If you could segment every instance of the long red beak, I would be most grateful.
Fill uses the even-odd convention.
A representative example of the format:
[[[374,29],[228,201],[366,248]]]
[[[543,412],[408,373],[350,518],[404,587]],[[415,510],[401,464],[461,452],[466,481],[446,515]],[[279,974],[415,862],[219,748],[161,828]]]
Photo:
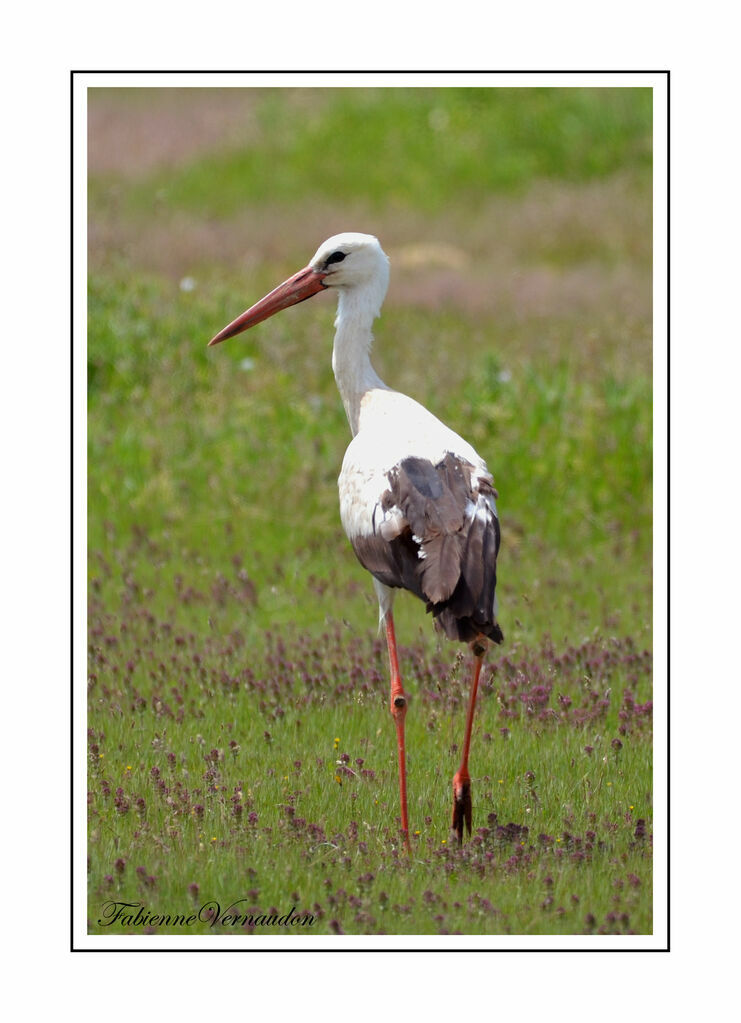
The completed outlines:
[[[327,288],[323,283],[326,274],[307,266],[277,287],[261,300],[248,309],[222,330],[208,343],[210,347],[242,332],[282,310],[307,299]]]

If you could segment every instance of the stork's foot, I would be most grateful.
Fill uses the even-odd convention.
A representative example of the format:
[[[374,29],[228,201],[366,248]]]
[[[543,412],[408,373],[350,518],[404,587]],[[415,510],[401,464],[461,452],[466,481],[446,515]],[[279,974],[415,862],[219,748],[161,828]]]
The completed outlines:
[[[470,836],[472,829],[472,809],[471,784],[469,776],[462,776],[461,772],[457,772],[453,781],[453,787],[454,799],[451,828],[458,838],[458,843],[462,845],[464,824]]]

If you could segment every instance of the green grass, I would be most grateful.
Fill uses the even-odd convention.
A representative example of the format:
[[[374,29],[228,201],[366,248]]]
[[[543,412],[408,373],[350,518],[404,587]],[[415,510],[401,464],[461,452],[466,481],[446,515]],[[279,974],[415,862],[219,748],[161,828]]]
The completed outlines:
[[[408,670],[414,700],[408,721],[412,858],[399,855],[394,744],[385,704],[382,645],[332,630],[318,647],[286,639],[278,686],[245,670],[245,649],[213,636],[176,646],[177,632],[140,618],[105,656],[134,657],[134,666],[120,687],[107,688],[97,673],[90,694],[94,706],[108,717],[105,736],[91,735],[91,912],[94,932],[103,932],[107,901],[143,902],[151,911],[187,912],[215,899],[224,908],[239,897],[256,911],[311,911],[317,932],[324,932],[333,918],[348,932],[437,933],[442,929],[470,933],[553,933],[582,931],[589,913],[602,924],[610,913],[627,914],[632,931],[650,931],[650,850],[636,836],[637,820],[650,818],[651,791],[646,733],[634,722],[615,749],[621,704],[615,695],[606,711],[583,723],[508,717],[509,736],[505,740],[494,682],[485,687],[477,725],[475,792],[476,835],[461,851],[448,845],[450,779],[457,765],[454,742],[459,739],[464,688],[458,675],[447,683],[461,703],[440,706],[420,669]],[[603,696],[608,682],[616,695],[626,685],[625,651],[614,647],[614,665],[607,658],[592,686]],[[177,683],[156,667],[157,650],[178,650]],[[562,665],[558,686],[561,697],[586,690]],[[513,820],[529,830],[497,836],[494,812],[502,825]],[[188,932],[214,933],[206,920]],[[648,689],[643,666],[638,688]],[[150,647],[139,661],[133,649]],[[484,898],[497,910],[480,908]],[[348,771],[337,764],[346,755]],[[194,650],[203,658],[193,667]]]
[[[499,593],[506,644],[489,658],[473,737],[474,837],[461,851],[449,845],[450,786],[463,729],[467,679],[459,651],[436,637],[422,605],[410,597],[397,600],[397,631],[411,704],[407,717],[413,857],[399,855],[394,730],[387,710],[386,667],[370,580],[355,560],[338,521],[336,478],[349,434],[329,366],[332,311],[324,298],[299,307],[214,350],[205,347],[214,332],[286,273],[278,242],[253,274],[216,265],[188,292],[146,262],[114,250],[91,259],[89,326],[90,931],[141,933],[142,926],[103,925],[107,901],[143,902],[150,913],[189,913],[211,900],[261,911],[300,909],[315,915],[311,933],[563,933],[651,931],[651,409],[650,318],[629,290],[650,272],[649,226],[628,222],[615,245],[613,198],[593,202],[593,219],[522,234],[512,255],[514,274],[541,270],[600,284],[590,306],[567,302],[547,314],[514,302],[495,313],[396,298],[377,325],[376,368],[389,383],[411,392],[475,445],[496,475],[503,532]],[[292,93],[264,92],[249,153],[232,147],[190,157],[167,176],[167,204],[193,218],[226,215],[241,202],[266,202],[281,224],[319,189],[335,191],[338,205],[359,201],[359,168],[384,138],[384,159],[371,169],[363,199],[382,221],[396,207],[427,215],[438,201],[464,225],[487,189],[510,191],[525,215],[531,189],[546,176],[556,191],[589,180],[628,174],[637,195],[650,185],[650,95],[634,90],[331,91],[309,103]],[[143,180],[119,183],[118,213],[105,212],[123,238],[164,177],[156,170]],[[155,212],[146,228],[177,250],[180,238]],[[91,217],[103,210],[111,181],[91,180]],[[230,931],[201,919],[186,933]],[[487,248],[478,234],[479,272],[486,273]],[[297,102],[309,112],[297,129]]]
[[[338,526],[336,477],[349,434],[329,366],[329,344],[312,337],[321,325],[293,314],[231,346],[207,351],[204,342],[221,312],[212,298],[188,296],[150,278],[145,283],[92,280],[90,298],[91,329],[100,342],[90,358],[90,543],[93,550],[106,548],[110,532],[121,542],[136,528],[166,547],[170,574],[182,573],[208,550],[207,577],[226,572],[235,554],[241,556],[269,609],[260,626],[268,625],[281,595],[271,593],[275,565],[288,566],[291,618],[301,627],[315,620],[305,581],[312,574],[332,577],[334,587],[365,580]],[[521,361],[507,368],[494,348],[477,356],[474,375],[448,396],[440,391],[435,351],[429,353],[417,395],[473,442],[488,459],[498,484],[509,570],[501,574],[510,619],[524,600],[536,606],[515,613],[524,621],[522,638],[537,639],[546,629],[560,637],[578,638],[583,625],[574,630],[575,596],[592,605],[598,589],[605,613],[621,616],[627,632],[646,626],[645,600],[633,611],[637,579],[647,593],[650,567],[650,380],[645,374],[623,380],[606,366],[584,368],[577,352],[556,352],[552,363]],[[436,333],[442,359],[461,342],[462,322],[409,313],[400,322],[403,335]],[[379,365],[384,361],[383,324],[379,331]],[[347,613],[363,614],[358,597]],[[290,488],[290,501],[282,500],[283,480]],[[513,586],[513,561],[523,586]],[[520,638],[517,625],[509,627],[509,638]],[[156,565],[142,566],[148,579]]]
[[[384,89],[315,90],[309,103],[299,90],[257,90],[254,137],[189,163],[175,174],[155,175],[128,192],[130,204],[149,208],[154,195],[167,204],[194,209],[207,216],[230,216],[245,205],[330,195],[341,203],[359,199],[374,206],[422,207],[430,212],[449,202],[472,204],[494,191],[521,191],[536,179],[547,178],[578,182],[605,176],[624,164],[642,168],[650,165],[651,90],[599,89]]]

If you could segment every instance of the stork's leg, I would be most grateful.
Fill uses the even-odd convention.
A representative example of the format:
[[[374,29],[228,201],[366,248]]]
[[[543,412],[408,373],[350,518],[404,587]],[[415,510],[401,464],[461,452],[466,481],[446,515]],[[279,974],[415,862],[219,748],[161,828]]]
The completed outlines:
[[[407,804],[406,779],[405,732],[405,719],[407,708],[407,702],[400,676],[392,611],[388,607],[383,618],[389,654],[390,672],[390,710],[396,724],[398,755],[401,819],[405,848],[410,852]]]
[[[486,642],[482,636],[470,645],[474,656],[472,682],[467,717],[461,764],[453,779],[454,805],[453,803],[452,828],[458,838],[458,842],[462,844],[464,824],[470,836],[472,828],[472,810],[471,783],[468,768],[469,752],[479,679],[484,655],[486,651]]]

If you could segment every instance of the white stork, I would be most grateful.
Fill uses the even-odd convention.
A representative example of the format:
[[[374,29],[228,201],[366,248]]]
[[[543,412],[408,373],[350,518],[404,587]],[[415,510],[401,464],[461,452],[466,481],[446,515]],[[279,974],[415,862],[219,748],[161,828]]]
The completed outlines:
[[[336,289],[338,300],[332,366],[353,436],[345,455],[338,482],[342,524],[361,564],[372,574],[388,646],[390,666],[390,707],[397,733],[402,833],[409,849],[406,783],[405,728],[407,701],[400,676],[392,610],[396,588],[407,589],[425,602],[437,625],[449,638],[469,643],[473,657],[472,681],[461,763],[453,779],[454,802],[451,825],[461,843],[465,826],[471,833],[472,807],[468,758],[479,677],[488,641],[501,642],[504,636],[497,622],[496,564],[500,535],[492,476],[475,449],[414,400],[387,387],[371,366],[372,322],[379,314],[389,283],[389,260],[375,237],[359,233],[342,233],[326,240],[306,266],[233,321],[210,341],[211,346],[242,332],[279,311],[327,289]]]

